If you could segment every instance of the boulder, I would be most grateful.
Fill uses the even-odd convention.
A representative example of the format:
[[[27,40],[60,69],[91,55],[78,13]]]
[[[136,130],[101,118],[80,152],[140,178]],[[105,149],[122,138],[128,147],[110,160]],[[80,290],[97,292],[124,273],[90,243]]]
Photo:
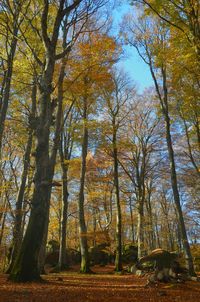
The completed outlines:
[[[137,246],[130,244],[128,244],[124,246],[122,255],[122,259],[123,263],[130,264],[128,263],[133,263],[137,261],[138,254],[138,250]]]
[[[145,275],[144,271],[140,270],[136,270],[135,274],[136,276],[140,276],[140,277]]]
[[[89,250],[89,254],[91,265],[99,265],[104,266],[110,263],[111,257],[111,256],[110,252],[108,248],[109,244],[105,243],[101,243],[103,244],[100,244],[90,248]]]

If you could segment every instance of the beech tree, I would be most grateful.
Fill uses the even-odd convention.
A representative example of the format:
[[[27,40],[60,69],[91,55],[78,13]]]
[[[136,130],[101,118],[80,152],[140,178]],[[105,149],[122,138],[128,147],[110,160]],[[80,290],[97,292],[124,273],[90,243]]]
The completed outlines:
[[[105,111],[108,116],[108,120],[109,130],[110,134],[105,134],[110,141],[111,145],[109,152],[113,160],[113,174],[114,188],[114,192],[116,207],[116,246],[115,269],[117,271],[122,271],[122,220],[120,196],[119,171],[119,160],[118,156],[119,150],[119,142],[118,138],[119,134],[119,130],[127,116],[127,112],[125,109],[129,100],[130,94],[130,89],[127,82],[123,77],[123,75],[113,71],[113,74],[110,83],[110,88],[104,89],[104,93],[103,95],[106,105]]]
[[[73,263],[74,254],[82,273],[90,273],[91,266],[99,261],[94,258],[94,252],[100,249],[107,259],[115,260],[115,271],[121,271],[123,263],[128,263],[129,251],[142,256],[156,248],[184,252],[190,275],[194,274],[192,259],[197,264],[200,219],[199,214],[200,136],[199,25],[199,1],[153,0],[130,1],[138,4],[133,14],[125,18],[120,35],[117,39],[106,11],[108,5],[111,15],[113,0],[57,0],[25,1],[1,0],[0,7],[0,155],[0,270],[9,272],[11,280],[19,282],[40,280],[40,276],[46,270],[53,242],[56,269],[63,270]],[[138,92],[128,75],[119,68],[118,62],[123,64],[122,49],[126,50],[125,44],[133,45],[143,61],[148,65],[154,86]],[[119,47],[118,40],[123,37],[123,42]]]
[[[171,124],[169,104],[170,101],[168,79],[168,68],[167,51],[168,47],[167,42],[168,41],[169,29],[165,26],[156,18],[150,21],[147,17],[143,20],[141,19],[137,25],[131,23],[128,30],[130,35],[126,37],[131,45],[135,47],[143,60],[149,67],[154,83],[157,96],[160,102],[161,109],[165,122],[166,140],[168,149],[168,153],[170,165],[171,182],[172,189],[180,226],[183,246],[189,271],[191,275],[195,275],[193,264],[193,262],[187,235],[181,206],[178,185],[175,157],[171,132]]]
[[[14,227],[13,232],[13,238],[12,251],[11,262],[7,271],[8,272],[10,272],[16,259],[16,256],[20,248],[22,242],[23,236],[23,226],[22,222],[23,218],[23,206],[26,186],[28,175],[31,159],[30,160],[33,141],[33,130],[31,127],[29,130],[25,151],[24,154],[23,173],[22,171],[21,182],[18,191],[16,203]],[[37,93],[36,78],[34,77],[32,85],[31,102],[32,102],[30,116],[29,115],[29,120],[31,120],[35,118],[36,110],[36,99]]]
[[[155,158],[155,148],[159,146],[159,138],[162,132],[158,131],[159,120],[156,116],[152,105],[148,105],[148,101],[145,102],[146,104],[145,108],[141,108],[146,97],[142,99],[136,96],[136,100],[132,100],[132,103],[130,107],[130,112],[128,117],[126,138],[124,144],[125,148],[121,152],[119,161],[122,168],[127,175],[131,182],[131,190],[136,201],[136,207],[138,214],[137,235],[138,257],[142,257],[144,249],[146,249],[144,245],[145,238],[145,228],[144,224],[145,216],[145,204],[147,204],[149,218],[152,222],[151,202],[148,198],[148,192],[150,195],[150,186],[148,186],[148,182],[151,176],[152,167],[156,167],[156,164],[152,163],[154,155]],[[149,228],[152,229],[153,225]],[[151,245],[153,244],[151,240]]]
[[[73,109],[70,113],[68,109],[64,116],[64,120],[69,114],[68,122],[66,122],[63,128],[61,135],[59,152],[61,164],[62,174],[62,212],[61,216],[60,237],[60,242],[59,259],[58,266],[60,270],[66,269],[68,265],[66,257],[67,249],[66,235],[67,229],[68,208],[69,192],[69,165],[70,159],[71,159],[74,140],[74,129],[73,125],[75,121],[74,117],[76,113]]]
[[[80,41],[77,51],[75,55],[76,61],[72,61],[72,75],[77,79],[72,88],[71,88],[76,99],[75,106],[76,106],[81,117],[82,128],[81,159],[80,187],[79,196],[79,216],[80,238],[81,255],[82,259],[81,264],[81,273],[87,273],[90,271],[89,264],[88,245],[87,238],[87,229],[85,221],[84,207],[85,193],[84,195],[87,166],[87,156],[88,152],[90,115],[94,114],[97,104],[97,100],[101,93],[100,86],[103,86],[105,82],[109,77],[109,70],[117,58],[118,53],[116,44],[114,40],[104,34],[94,34],[93,33],[83,37],[83,41]]]
[[[16,50],[18,40],[19,30],[24,18],[23,14],[26,14],[27,10],[29,9],[30,3],[29,1],[16,1],[18,2],[7,0],[3,0],[0,5],[1,13],[0,19],[1,21],[0,27],[1,31],[0,35],[4,44],[0,46],[4,48],[1,51],[1,65],[3,68],[3,76],[1,80],[0,109],[0,154],[1,154],[3,134],[4,130],[4,126],[7,114],[9,103],[10,97],[11,83],[13,72],[13,67]]]
[[[61,101],[58,105],[54,142],[54,146],[50,155],[50,130],[55,103],[51,96],[53,91],[53,76],[56,61],[67,55],[70,51],[75,41],[83,28],[84,22],[91,13],[95,11],[102,1],[92,2],[79,0],[72,3],[69,3],[64,0],[54,4],[55,10],[55,17],[53,21],[49,18],[50,14],[49,9],[52,4],[45,0],[42,6],[42,13],[40,21],[41,27],[40,31],[35,30],[40,36],[44,45],[44,57],[42,62],[38,56],[37,59],[42,68],[39,84],[39,90],[40,94],[39,101],[40,110],[35,131],[37,142],[35,154],[36,168],[34,180],[35,185],[33,194],[31,214],[24,239],[13,268],[10,274],[10,279],[14,281],[30,281],[40,279],[40,274],[38,268],[38,257],[48,219],[49,205],[57,151],[59,144],[59,137],[62,103]],[[59,31],[65,19],[67,19],[67,32],[73,29],[73,35],[68,37],[67,44],[64,50],[58,54],[59,35]],[[52,29],[49,28],[51,20]]]

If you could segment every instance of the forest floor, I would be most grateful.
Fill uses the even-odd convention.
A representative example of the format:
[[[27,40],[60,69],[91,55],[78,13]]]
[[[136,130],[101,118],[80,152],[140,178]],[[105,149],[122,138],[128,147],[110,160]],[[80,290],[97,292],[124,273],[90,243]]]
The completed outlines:
[[[113,266],[108,266],[104,268],[96,266],[92,268],[95,273],[96,274],[82,275],[77,272],[77,268],[74,268],[64,273],[44,275],[43,278],[46,282],[42,283],[27,283],[15,284],[7,281],[7,275],[0,275],[0,302],[137,302],[190,302],[196,302],[200,301],[200,282],[189,281],[179,284],[167,284],[161,283],[157,285],[145,286],[147,282],[147,277],[139,277],[129,274],[120,275],[113,273]]]

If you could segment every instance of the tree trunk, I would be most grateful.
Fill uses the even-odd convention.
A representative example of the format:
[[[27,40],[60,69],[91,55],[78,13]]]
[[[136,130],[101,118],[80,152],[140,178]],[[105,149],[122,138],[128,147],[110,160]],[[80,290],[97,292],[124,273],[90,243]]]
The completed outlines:
[[[185,255],[186,255],[186,259],[189,272],[191,276],[195,276],[196,275],[194,270],[193,261],[188,240],[182,211],[180,202],[180,198],[178,188],[176,170],[174,157],[174,153],[172,145],[171,135],[170,128],[170,119],[167,113],[165,114],[166,130],[166,137],[168,149],[169,158],[170,162],[171,177],[171,181],[174,199],[178,216],[179,223],[182,239],[183,246]]]
[[[155,86],[158,97],[161,105],[163,116],[165,120],[166,142],[167,142],[168,154],[170,163],[170,167],[171,183],[173,194],[175,204],[178,216],[178,220],[180,227],[182,242],[184,251],[186,258],[188,268],[190,275],[194,276],[196,275],[194,270],[193,261],[189,244],[186,231],[183,215],[181,207],[177,179],[176,168],[172,141],[171,134],[171,129],[169,113],[168,104],[168,89],[167,84],[166,67],[163,65],[161,69],[163,89],[163,97],[160,90],[159,85],[154,72],[152,64],[152,60],[150,58],[150,69]]]
[[[84,188],[85,182],[86,166],[86,162],[88,146],[88,137],[87,118],[87,100],[85,97],[84,104],[83,125],[83,135],[82,150],[82,154],[81,175],[80,182],[79,203],[78,202],[79,209],[79,226],[80,238],[81,258],[81,265],[80,272],[83,273],[89,273],[90,271],[90,267],[88,250],[87,237],[87,229],[85,221],[84,210]]]
[[[48,33],[49,1],[43,1],[43,9],[41,17],[41,32],[42,38],[45,48],[45,59],[42,68],[42,72],[39,83],[40,97],[39,101],[40,109],[40,114],[37,123],[36,133],[37,145],[35,154],[36,160],[36,168],[34,180],[35,185],[32,200],[32,207],[29,221],[20,252],[18,255],[10,275],[10,280],[17,281],[29,281],[40,280],[40,273],[38,267],[38,257],[45,233],[45,228],[48,224],[50,201],[57,152],[59,145],[61,127],[62,109],[62,99],[59,99],[56,121],[56,127],[53,140],[54,141],[50,157],[50,149],[49,145],[50,137],[50,128],[52,124],[53,110],[55,105],[51,99],[51,95],[53,91],[52,83],[55,65],[56,60],[63,58],[70,52],[71,47],[67,47],[60,56],[56,56],[56,49],[60,31],[61,24],[64,18],[65,29],[63,36],[64,45],[66,45],[66,36],[72,24],[67,20],[71,12],[75,11],[82,1],[80,0],[76,1],[72,4],[68,5],[67,1],[61,0],[59,4],[53,27],[53,31],[50,39]],[[74,42],[75,37],[73,34],[71,38],[71,43]],[[77,18],[73,24],[77,21]]]
[[[68,211],[68,195],[69,197],[68,188],[68,183],[67,178],[68,180],[67,172],[68,172],[66,167],[65,165],[63,156],[60,157],[63,158],[63,161],[61,158],[62,164],[61,162],[62,168],[62,212],[61,217],[62,217],[61,221],[60,240],[60,244],[59,259],[58,266],[60,270],[66,269],[68,267],[67,263],[66,254],[66,235]]]
[[[4,231],[6,219],[7,213],[7,209],[3,214],[1,225],[0,238],[0,246],[1,246],[3,238]]]
[[[29,128],[29,132],[28,139],[24,156],[24,163],[23,170],[21,178],[21,182],[17,198],[16,205],[16,211],[14,227],[13,236],[13,245],[11,261],[8,268],[7,273],[10,273],[12,269],[14,263],[16,259],[17,253],[19,252],[23,237],[22,223],[23,211],[24,194],[25,194],[26,184],[30,163],[30,159],[32,147],[33,135],[33,130]],[[32,91],[32,103],[31,118],[35,119],[36,107],[36,96],[37,94],[36,81],[34,80]]]
[[[49,206],[48,208],[48,212],[47,212],[45,224],[44,229],[42,241],[40,249],[38,256],[38,270],[40,274],[45,274],[45,264],[46,252],[46,248],[48,236],[49,217],[50,208]],[[50,206],[50,196],[49,196],[47,201],[49,204]]]
[[[122,266],[122,228],[121,209],[120,201],[119,184],[119,178],[118,163],[118,159],[117,140],[116,127],[115,123],[115,119],[113,119],[113,137],[112,141],[113,145],[113,154],[114,174],[114,180],[115,196],[115,200],[117,209],[116,224],[116,248],[115,267],[115,271],[120,272],[118,271],[122,271],[123,267]]]
[[[71,152],[72,146],[70,146],[70,130],[69,130],[67,142],[62,140],[62,134],[61,134],[59,151],[60,151],[61,166],[62,172],[62,211],[61,215],[60,232],[60,244],[59,255],[58,266],[59,270],[62,270],[68,268],[66,254],[67,253],[66,248],[67,244],[66,243],[66,238],[68,210],[68,199],[69,195],[68,190],[68,164],[65,163],[65,160],[70,160],[71,156]],[[63,58],[59,77],[58,86],[58,101],[59,99],[61,103],[63,99],[63,83],[65,75],[65,69],[67,61],[67,58]],[[65,49],[66,45],[66,39],[63,39],[64,47]],[[72,117],[70,120],[70,124],[71,126]],[[67,35],[66,31],[63,36]],[[68,115],[71,110],[69,108]],[[66,139],[64,136],[64,140]]]
[[[154,216],[155,229],[156,233],[155,231],[156,235],[156,247],[161,248],[160,238],[159,234],[158,223],[158,218],[156,212]]]
[[[138,251],[138,258],[141,258],[143,256],[144,244],[144,216],[143,203],[140,199],[138,207],[138,217],[137,234]]]
[[[148,223],[149,227],[148,231],[149,239],[149,249],[150,251],[156,248],[156,240],[154,230],[154,225],[152,212],[151,201],[151,194],[150,190],[152,189],[148,189],[148,197],[146,201],[146,207],[148,215],[148,221],[149,219]]]
[[[193,261],[191,253],[190,246],[188,240],[182,211],[181,206],[177,179],[176,168],[173,148],[171,134],[171,130],[170,119],[168,109],[168,94],[166,78],[166,72],[164,68],[162,68],[163,84],[164,97],[162,102],[161,102],[163,114],[165,119],[166,133],[166,139],[167,143],[170,166],[171,182],[174,199],[175,204],[178,216],[178,217],[180,228],[182,238],[182,242],[189,272],[191,276],[195,276],[196,275],[194,270]]]
[[[13,69],[13,63],[17,45],[18,37],[17,39],[19,28],[19,23],[18,25],[19,19],[20,7],[21,7],[20,3],[16,5],[16,10],[14,14],[13,13],[14,22],[12,31],[12,39],[10,45],[10,49],[7,60],[7,69],[4,75],[3,83],[4,85],[2,89],[2,98],[0,102],[1,103],[0,112],[0,157],[1,159],[2,144],[4,129],[4,125],[7,113],[8,106],[10,97],[10,89],[12,77]]]
[[[132,234],[131,239],[132,243],[135,243],[135,230],[134,226],[133,213],[131,201],[132,201],[130,196],[129,201],[129,208],[131,220],[131,232]]]
[[[49,143],[50,127],[52,119],[51,101],[52,85],[52,81],[55,62],[52,55],[50,53],[47,58],[47,64],[40,82],[40,105],[41,111],[36,131],[37,145],[35,154],[36,160],[36,169],[34,179],[34,183],[35,185],[32,200],[32,207],[29,221],[20,252],[17,257],[10,275],[10,280],[21,282],[29,281],[40,280],[40,273],[38,267],[38,258],[43,239],[46,224],[46,220],[48,220],[49,206],[49,198],[51,191],[54,171],[52,169],[49,157]]]

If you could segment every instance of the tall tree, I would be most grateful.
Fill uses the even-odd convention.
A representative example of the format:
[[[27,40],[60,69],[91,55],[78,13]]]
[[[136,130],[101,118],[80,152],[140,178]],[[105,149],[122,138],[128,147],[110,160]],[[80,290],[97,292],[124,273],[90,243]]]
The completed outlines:
[[[118,138],[119,134],[119,130],[127,116],[127,111],[126,113],[125,107],[128,102],[130,95],[129,87],[125,78],[124,80],[123,74],[113,72],[113,75],[109,84],[111,86],[104,90],[104,98],[106,105],[106,111],[108,115],[110,125],[110,129],[111,135],[109,136],[111,143],[111,150],[110,152],[113,159],[113,171],[114,191],[115,201],[117,210],[116,217],[116,246],[115,269],[117,271],[122,271],[122,218],[120,196],[119,173],[119,142]]]
[[[23,21],[24,17],[23,16],[23,12],[25,15],[30,5],[30,1],[16,1],[18,2],[7,0],[3,0],[0,5],[1,13],[1,33],[2,39],[5,43],[6,54],[6,58],[4,58],[2,62],[3,70],[3,76],[1,85],[0,106],[0,154],[1,154],[3,134],[4,132],[4,126],[6,118],[10,97],[11,83],[13,72],[13,67],[16,50],[18,39],[19,30],[20,26]]]
[[[184,222],[183,214],[181,206],[180,197],[178,186],[177,174],[174,151],[171,132],[171,122],[169,106],[170,100],[168,78],[168,63],[167,56],[169,29],[156,18],[150,20],[148,17],[141,19],[137,25],[133,23],[129,27],[129,34],[131,33],[128,39],[130,44],[136,48],[139,54],[146,64],[148,64],[154,83],[157,96],[159,100],[163,117],[165,121],[166,141],[168,149],[168,153],[170,165],[171,183],[173,194],[179,221],[182,238],[182,242],[188,267],[190,274],[195,275],[192,256]]]
[[[55,108],[55,102],[51,97],[53,90],[53,76],[56,61],[60,59],[69,53],[74,43],[83,27],[84,20],[87,19],[88,15],[97,8],[97,4],[90,1],[78,0],[72,3],[63,0],[58,3],[52,4],[48,1],[44,0],[42,7],[42,13],[40,21],[41,30],[35,32],[41,36],[45,51],[43,62],[38,57],[37,59],[42,68],[39,84],[39,89],[40,95],[39,100],[40,112],[38,118],[35,132],[36,134],[37,144],[35,153],[36,169],[34,180],[34,188],[31,213],[29,221],[22,246],[10,275],[10,279],[14,281],[31,281],[40,279],[40,273],[38,269],[38,257],[48,219],[50,195],[53,184],[53,180],[56,156],[59,143],[59,139],[61,123],[62,101],[58,105],[54,143],[50,156],[50,129],[52,122],[53,109]],[[73,36],[68,37],[67,46],[61,53],[57,53],[57,48],[59,40],[59,34],[64,18],[68,18],[67,29],[67,33],[73,28]],[[55,6],[55,17],[53,22],[50,17],[50,4]],[[53,24],[50,25],[51,20]]]
[[[142,257],[145,249],[144,245],[145,239],[145,229],[144,225],[145,217],[145,204],[147,204],[148,193],[147,182],[151,175],[152,167],[157,166],[152,163],[155,156],[155,148],[158,148],[160,134],[158,130],[159,119],[157,117],[152,104],[148,104],[149,100],[144,96],[140,99],[139,96],[131,102],[130,111],[127,124],[126,140],[124,144],[125,148],[121,151],[120,164],[127,175],[131,182],[131,190],[135,198],[138,215],[137,234],[138,258]],[[149,200],[148,207],[148,213],[150,220],[152,214],[150,209],[151,205]],[[141,107],[144,106],[145,101],[145,108]]]
[[[30,164],[30,160],[33,141],[33,131],[32,127],[30,127],[25,151],[24,156],[23,170],[22,172],[21,181],[18,192],[17,196],[16,205],[16,209],[14,225],[13,236],[12,253],[11,262],[7,271],[8,272],[10,272],[16,259],[16,257],[21,245],[23,237],[23,228],[22,224],[23,216],[23,206],[25,194],[25,192],[27,180]],[[31,101],[32,105],[31,106],[31,110],[29,120],[30,122],[35,119],[36,111],[36,99],[37,95],[36,76],[34,76],[32,86]]]
[[[91,117],[96,111],[98,98],[101,94],[101,86],[105,85],[106,81],[109,77],[109,72],[118,55],[118,50],[115,41],[105,34],[97,33],[90,33],[84,36],[82,42],[81,40],[75,53],[75,60],[72,59],[72,67],[71,74],[73,83],[73,78],[77,79],[71,88],[72,92],[76,99],[75,105],[80,115],[82,128],[81,156],[80,186],[78,208],[79,206],[79,219],[80,237],[81,259],[81,267],[80,271],[87,274],[90,270],[89,263],[87,231],[84,206],[85,202],[85,189],[87,166],[87,159],[89,143],[89,136]]]
[[[65,269],[68,267],[67,258],[66,260],[67,248],[66,235],[67,229],[68,207],[69,191],[68,186],[69,178],[68,174],[69,170],[69,162],[71,158],[73,145],[73,128],[72,123],[74,122],[73,117],[74,113],[71,113],[69,119],[68,123],[65,124],[63,131],[61,134],[60,146],[59,151],[61,164],[62,174],[62,210],[61,217],[60,238],[60,242],[59,259],[58,266],[60,270]],[[69,110],[67,113],[68,114]]]

